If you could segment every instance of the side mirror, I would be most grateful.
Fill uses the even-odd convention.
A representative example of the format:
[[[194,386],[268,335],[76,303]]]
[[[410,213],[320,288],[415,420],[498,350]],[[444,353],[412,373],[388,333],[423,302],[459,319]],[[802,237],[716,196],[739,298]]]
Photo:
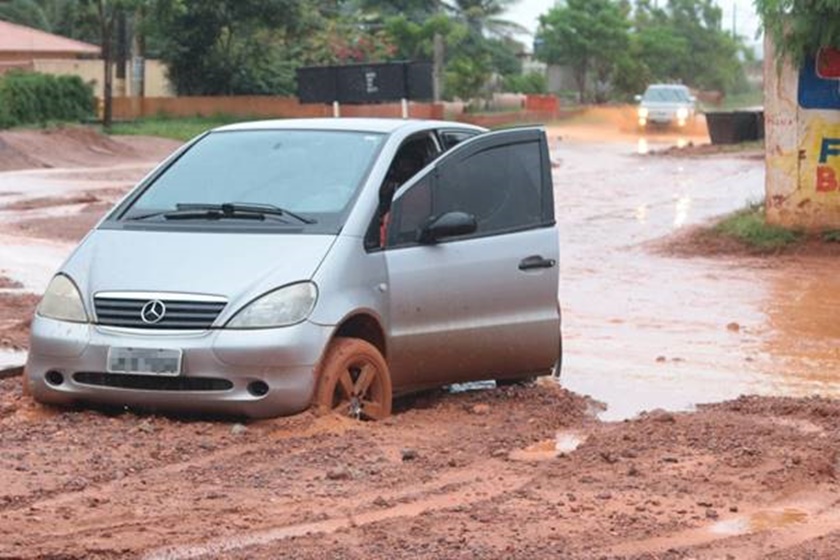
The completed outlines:
[[[637,94],[638,95],[634,95],[634,100],[637,102],[641,102],[642,98],[642,96]]]
[[[417,241],[422,244],[432,244],[437,243],[440,239],[474,233],[477,229],[477,223],[474,215],[458,211],[452,211],[436,217],[432,216],[429,220],[418,232]]]

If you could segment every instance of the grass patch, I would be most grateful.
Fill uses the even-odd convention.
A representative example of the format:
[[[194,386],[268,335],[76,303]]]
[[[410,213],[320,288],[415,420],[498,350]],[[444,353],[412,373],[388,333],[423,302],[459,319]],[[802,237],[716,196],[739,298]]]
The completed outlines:
[[[154,136],[186,141],[212,128],[241,121],[252,120],[228,115],[218,115],[211,117],[174,118],[162,116],[158,117],[141,119],[129,122],[114,123],[109,134],[122,135],[133,135]]]
[[[715,233],[735,239],[751,247],[761,251],[776,251],[803,240],[804,232],[791,230],[778,226],[767,224],[765,218],[764,205],[760,203],[754,203],[724,219],[713,228]]]
[[[829,243],[840,243],[840,230],[829,230],[822,233],[822,240]]]

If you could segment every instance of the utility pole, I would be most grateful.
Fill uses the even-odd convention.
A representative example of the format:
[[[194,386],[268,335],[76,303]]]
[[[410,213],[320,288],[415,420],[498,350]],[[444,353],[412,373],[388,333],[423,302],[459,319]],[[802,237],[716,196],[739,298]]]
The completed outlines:
[[[732,23],[732,38],[737,40],[737,3],[733,0]]]
[[[442,35],[438,32],[435,32],[433,39],[433,100],[436,104],[441,101],[442,87],[442,81],[444,57],[444,43]]]
[[[131,92],[133,97],[145,97],[145,39],[142,32],[143,14],[142,8],[139,8],[135,11],[132,29],[132,36],[131,57],[132,61],[131,84]]]
[[[116,46],[115,91],[117,97],[126,97],[126,70],[128,55],[128,39],[127,20],[125,11],[121,10],[116,14]]]

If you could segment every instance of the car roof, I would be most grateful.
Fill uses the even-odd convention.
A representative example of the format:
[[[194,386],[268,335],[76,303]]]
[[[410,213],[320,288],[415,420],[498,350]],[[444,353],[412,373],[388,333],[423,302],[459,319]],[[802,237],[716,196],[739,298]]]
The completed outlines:
[[[483,131],[483,128],[464,123],[448,121],[413,119],[381,118],[345,118],[299,118],[264,120],[236,123],[215,128],[214,131],[293,129],[372,132],[390,134],[400,130],[407,133],[432,128],[456,128]]]

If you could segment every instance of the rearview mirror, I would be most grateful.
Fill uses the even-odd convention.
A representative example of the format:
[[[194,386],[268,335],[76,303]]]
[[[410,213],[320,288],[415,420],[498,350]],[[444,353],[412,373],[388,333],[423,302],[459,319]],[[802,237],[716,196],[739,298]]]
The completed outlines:
[[[433,244],[444,238],[458,236],[473,233],[477,230],[477,223],[474,215],[458,211],[452,211],[436,217],[431,217],[427,223],[419,230],[417,240],[420,244]]]
[[[642,98],[642,96],[637,94],[638,95],[634,95],[634,100],[637,102],[641,102]]]

